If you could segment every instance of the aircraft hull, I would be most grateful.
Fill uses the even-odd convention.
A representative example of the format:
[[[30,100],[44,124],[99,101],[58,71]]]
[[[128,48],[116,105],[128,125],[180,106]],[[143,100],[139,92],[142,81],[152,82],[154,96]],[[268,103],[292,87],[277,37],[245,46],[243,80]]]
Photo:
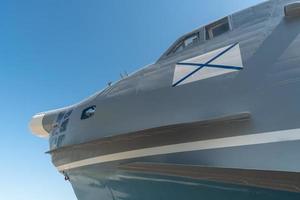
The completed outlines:
[[[299,156],[294,154],[300,150],[300,142],[283,142],[279,143],[258,145],[190,152],[148,157],[140,159],[133,159],[107,163],[86,166],[70,170],[67,173],[78,199],[90,200],[99,199],[109,200],[116,199],[137,199],[141,200],[154,199],[203,199],[207,200],[222,199],[255,199],[259,200],[278,199],[300,199],[299,186],[299,173],[287,175],[285,181],[278,183],[278,185],[272,185],[278,180],[275,175],[261,175],[262,180],[252,181],[251,178],[259,176],[249,175],[250,179],[245,178],[245,176],[236,175],[236,180],[233,179],[234,175],[229,174],[229,180],[222,175],[221,177],[202,177],[191,169],[185,169],[185,166],[213,166],[221,169],[228,168],[233,169],[237,168],[250,169],[267,169],[266,171],[278,172],[280,174],[290,171],[300,172]],[[127,167],[131,163],[153,163],[170,164],[160,171],[151,166],[149,168]],[[184,173],[180,174],[179,170],[175,171],[171,168],[174,164],[179,165]],[[261,184],[269,176],[270,182]],[[204,170],[204,176],[209,174]],[[194,170],[199,172],[199,169]]]

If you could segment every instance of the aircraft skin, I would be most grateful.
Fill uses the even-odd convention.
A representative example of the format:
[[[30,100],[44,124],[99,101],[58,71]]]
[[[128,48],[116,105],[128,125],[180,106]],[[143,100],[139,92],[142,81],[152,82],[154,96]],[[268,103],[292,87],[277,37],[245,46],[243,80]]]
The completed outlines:
[[[297,2],[293,0],[271,0],[236,13],[182,36],[155,62],[130,75],[79,103],[62,109],[40,113],[34,116],[30,125],[33,132],[40,136],[49,136],[50,152],[53,163],[72,185],[79,200],[150,199],[300,199],[300,105],[300,17],[294,14],[290,16],[285,6]],[[214,37],[224,26],[230,29]]]

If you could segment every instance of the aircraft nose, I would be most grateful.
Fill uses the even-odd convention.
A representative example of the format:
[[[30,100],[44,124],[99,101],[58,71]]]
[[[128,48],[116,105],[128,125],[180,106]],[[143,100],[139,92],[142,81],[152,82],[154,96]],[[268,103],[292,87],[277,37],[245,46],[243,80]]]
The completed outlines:
[[[45,113],[41,113],[34,115],[31,120],[29,124],[29,127],[30,129],[33,134],[39,137],[48,137],[49,135],[49,134],[44,128],[43,123],[43,119],[45,115]]]

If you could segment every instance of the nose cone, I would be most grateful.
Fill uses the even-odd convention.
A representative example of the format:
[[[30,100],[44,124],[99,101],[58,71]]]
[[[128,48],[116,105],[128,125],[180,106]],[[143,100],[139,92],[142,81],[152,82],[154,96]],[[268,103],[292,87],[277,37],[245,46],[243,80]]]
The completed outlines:
[[[29,124],[30,129],[33,134],[39,137],[48,137],[49,135],[49,133],[44,129],[43,124],[43,119],[45,115],[44,113],[40,113],[42,114],[37,114],[33,116]]]

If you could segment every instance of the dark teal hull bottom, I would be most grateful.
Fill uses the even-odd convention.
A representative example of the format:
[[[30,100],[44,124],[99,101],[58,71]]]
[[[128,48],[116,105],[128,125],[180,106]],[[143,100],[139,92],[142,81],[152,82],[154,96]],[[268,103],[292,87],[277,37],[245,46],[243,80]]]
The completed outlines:
[[[180,176],[155,173],[150,169],[151,173],[138,171],[121,170],[120,166],[136,162],[186,165],[195,166],[209,166],[225,168],[254,169],[299,172],[300,155],[295,152],[299,152],[300,142],[288,142],[227,148],[223,149],[208,150],[147,157],[137,159],[93,165],[72,169],[67,172],[78,200],[300,200],[300,193],[284,191],[234,184],[222,183],[214,181],[205,181],[208,179],[197,179]],[[296,180],[296,185],[287,184],[296,191],[299,191],[300,180],[296,176],[292,177]],[[267,179],[262,176],[263,180]],[[273,177],[271,175],[271,183]]]
[[[87,170],[79,169],[69,174],[71,182],[77,197],[80,200],[300,200],[300,193],[289,192],[253,187],[209,181],[178,177],[174,176],[156,175],[144,173],[134,173],[123,171],[119,171],[115,172],[102,170],[101,174],[95,172],[96,168]]]

